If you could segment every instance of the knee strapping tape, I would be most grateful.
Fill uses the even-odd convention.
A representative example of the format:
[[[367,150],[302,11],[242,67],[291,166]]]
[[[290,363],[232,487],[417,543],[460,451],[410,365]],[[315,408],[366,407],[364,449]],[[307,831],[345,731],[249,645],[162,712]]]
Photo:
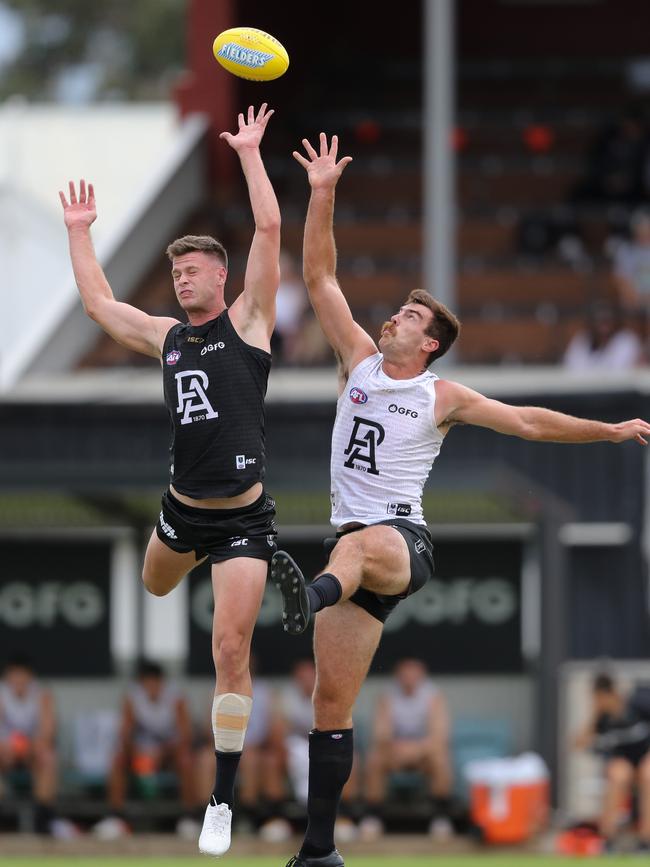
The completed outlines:
[[[212,726],[216,750],[222,752],[240,752],[243,748],[244,740],[252,706],[252,697],[229,693],[214,696],[212,711]]]

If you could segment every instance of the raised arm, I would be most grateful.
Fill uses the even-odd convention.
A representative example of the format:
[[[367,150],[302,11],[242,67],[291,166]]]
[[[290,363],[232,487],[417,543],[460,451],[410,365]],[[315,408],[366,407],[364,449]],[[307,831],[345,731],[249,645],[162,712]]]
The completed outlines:
[[[168,331],[178,320],[168,317],[153,317],[134,307],[116,300],[96,257],[89,228],[97,217],[93,184],[86,185],[83,178],[80,182],[78,200],[74,183],[69,181],[69,202],[63,192],[59,192],[64,214],[64,220],[68,233],[70,255],[74,274],[85,312],[105,330],[116,341],[130,349],[154,357],[160,357],[165,336]]]
[[[329,148],[326,135],[320,133],[320,156],[306,139],[302,140],[309,159],[294,151],[293,156],[307,171],[311,192],[304,233],[303,254],[303,272],[311,303],[325,335],[340,360],[341,372],[344,378],[362,359],[378,351],[374,341],[354,320],[348,304],[336,278],[336,249],[333,228],[335,189],[341,174],[352,158],[346,156],[337,162],[338,144],[337,136],[333,136]]]
[[[583,443],[605,441],[616,443],[632,440],[646,446],[650,435],[650,424],[639,418],[614,424],[575,417],[543,408],[527,406],[517,407],[486,397],[471,389],[457,383],[443,380],[436,383],[436,422],[443,427],[459,423],[472,424],[529,440],[565,443]]]
[[[238,117],[239,130],[236,136],[224,131],[220,136],[237,152],[247,184],[255,225],[255,231],[248,257],[243,292],[232,305],[231,314],[241,336],[255,344],[268,344],[275,324],[275,302],[280,280],[279,262],[281,217],[277,199],[263,163],[259,147],[268,122],[273,113],[264,102],[256,117],[253,106],[248,107],[247,120],[241,112]]]

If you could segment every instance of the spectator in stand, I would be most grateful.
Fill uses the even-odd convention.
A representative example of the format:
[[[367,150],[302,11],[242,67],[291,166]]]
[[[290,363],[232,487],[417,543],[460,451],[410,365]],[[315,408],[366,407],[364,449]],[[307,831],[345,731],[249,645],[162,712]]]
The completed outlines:
[[[630,226],[632,238],[628,241],[620,243],[614,252],[613,265],[613,278],[622,306],[633,313],[642,313],[646,318],[650,310],[650,210],[638,210],[632,216]]]
[[[368,814],[362,821],[360,828],[366,838],[383,832],[382,807],[386,799],[389,777],[392,773],[402,771],[418,771],[425,777],[432,808],[430,834],[439,837],[448,836],[453,831],[450,818],[452,775],[448,738],[450,729],[449,715],[446,699],[430,679],[425,665],[420,659],[404,658],[396,664],[392,683],[377,703],[371,742],[366,761],[365,792]]]
[[[574,192],[573,198],[575,202],[597,203],[636,206],[649,199],[648,176],[650,165],[650,141],[643,111],[639,106],[631,105],[624,114],[609,124],[597,134],[588,154],[586,174]]]
[[[240,815],[258,830],[262,839],[275,841],[288,839],[291,834],[291,827],[282,815],[287,796],[285,770],[284,726],[278,706],[278,697],[269,683],[255,674],[255,659],[251,656],[253,702],[239,767],[237,786],[237,798]],[[201,749],[199,757],[199,783],[204,800],[211,795],[214,783],[215,761],[210,715],[208,714],[205,735],[205,746]]]
[[[204,807],[203,800],[198,801],[195,790],[192,750],[192,723],[187,701],[176,686],[168,682],[160,665],[154,662],[144,660],[138,667],[136,682],[130,687],[123,701],[117,748],[112,760],[108,783],[109,814],[94,827],[94,834],[103,839],[116,839],[131,832],[123,813],[130,780],[135,777],[144,788],[156,789],[156,773],[171,768],[177,775],[184,814],[177,823],[177,834],[188,839],[198,839]]]
[[[292,363],[295,350],[295,346],[302,324],[303,317],[309,305],[305,286],[294,259],[288,252],[282,251],[280,255],[280,282],[276,298],[276,319],[271,341],[271,349],[274,356],[280,363]]]
[[[650,707],[643,707],[640,702],[628,698],[609,673],[600,673],[594,679],[592,687],[592,705],[589,721],[575,739],[574,744],[577,749],[592,748],[604,758],[606,783],[599,828],[604,841],[605,851],[612,851],[626,808],[636,786],[638,797],[639,822],[638,829],[638,852],[650,856]]]
[[[566,369],[576,371],[596,370],[603,374],[634,368],[643,362],[643,349],[641,341],[637,334],[629,328],[625,328],[619,308],[608,304],[598,304],[589,311],[585,325],[570,340],[563,357],[563,364]]]
[[[15,656],[5,665],[0,686],[0,772],[10,777],[22,771],[28,773],[35,807],[34,820],[36,832],[62,838],[75,836],[76,830],[72,824],[57,817],[54,811],[54,801],[57,787],[56,726],[55,704],[51,692],[39,684],[32,664],[26,657]]]

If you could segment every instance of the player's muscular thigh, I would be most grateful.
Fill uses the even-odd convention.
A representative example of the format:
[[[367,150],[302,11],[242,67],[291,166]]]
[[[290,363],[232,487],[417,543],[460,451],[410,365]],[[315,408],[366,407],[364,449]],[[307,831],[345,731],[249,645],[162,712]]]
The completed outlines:
[[[407,544],[399,532],[391,527],[383,525],[368,527],[342,537],[334,550],[330,564],[330,571],[337,575],[337,560],[344,566],[354,561],[356,568],[360,569],[361,586],[368,590],[385,595],[398,595],[407,589],[410,579],[410,559]]]

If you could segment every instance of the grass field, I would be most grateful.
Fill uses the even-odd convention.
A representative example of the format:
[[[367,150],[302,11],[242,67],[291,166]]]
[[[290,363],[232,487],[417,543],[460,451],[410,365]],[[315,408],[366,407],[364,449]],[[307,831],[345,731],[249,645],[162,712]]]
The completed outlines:
[[[644,859],[633,856],[598,858],[564,858],[546,855],[500,855],[446,856],[421,855],[413,856],[346,856],[346,867],[426,867],[498,867],[570,867],[584,867],[588,865],[605,864],[609,867],[644,863]],[[198,856],[187,858],[144,857],[64,857],[0,857],[2,867],[81,867],[155,867],[198,867],[212,863],[230,867],[284,867],[289,857],[272,856],[260,856],[248,857],[228,856],[223,859],[209,859]]]

